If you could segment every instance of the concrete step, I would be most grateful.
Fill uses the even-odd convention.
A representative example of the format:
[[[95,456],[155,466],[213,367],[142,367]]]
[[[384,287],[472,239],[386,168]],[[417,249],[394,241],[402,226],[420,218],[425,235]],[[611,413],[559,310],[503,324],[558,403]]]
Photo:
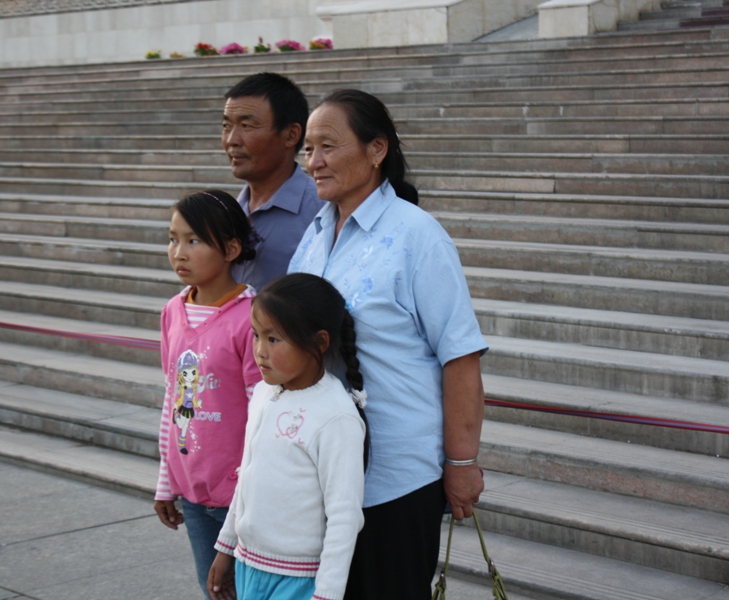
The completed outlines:
[[[374,93],[387,104],[413,103],[439,101],[466,102],[482,100],[493,102],[521,102],[525,101],[586,100],[656,98],[711,98],[726,97],[725,71],[707,69],[664,72],[660,69],[613,70],[601,72],[547,73],[523,76],[503,74],[489,76],[424,77],[420,79],[407,79],[407,68],[393,72],[393,76],[367,79],[338,79],[307,81],[299,77],[293,77],[308,97],[315,101],[325,92],[338,87],[358,87]],[[22,91],[14,86],[9,97],[0,96],[0,104],[11,106],[18,103],[60,101],[95,101],[102,106],[110,97],[117,101],[138,101],[155,102],[175,94],[189,98],[221,98],[244,74],[239,74],[224,78],[217,84],[207,83],[195,87],[183,84],[154,87],[138,81],[117,82],[117,86],[107,89],[86,87],[78,90],[67,89],[63,86],[53,90],[39,88]]]
[[[89,356],[73,355],[60,351],[37,347],[30,347],[2,342],[0,346],[2,353],[0,360],[0,380],[58,391],[150,407],[161,407],[164,394],[164,379],[161,368],[123,363],[118,361]]]
[[[608,77],[617,84],[634,83],[639,79],[649,83],[680,79],[697,81],[698,72],[705,72],[709,78],[722,72],[726,65],[726,52],[717,54],[707,53],[689,57],[676,56],[643,58],[622,61],[618,64],[609,60],[545,62],[531,59],[520,63],[488,63],[476,57],[471,61],[458,64],[406,64],[359,66],[340,65],[335,69],[287,69],[287,74],[294,79],[308,95],[337,87],[352,87],[373,86],[377,88],[411,89],[421,81],[425,85],[436,85],[440,80],[474,78],[486,85],[493,85],[495,76],[502,77],[502,85],[546,85],[601,84]],[[122,75],[114,78],[79,81],[54,81],[38,83],[17,82],[11,87],[14,94],[20,95],[61,93],[65,95],[88,91],[97,95],[125,93],[142,87],[152,93],[167,90],[172,94],[195,90],[194,96],[217,94],[222,95],[244,75],[239,68],[230,65],[228,69],[204,70],[186,74],[184,79],[172,69],[161,72],[156,77],[144,79],[143,87],[138,76]]]
[[[672,504],[679,506],[725,513],[729,512],[725,491],[729,481],[729,472],[726,459],[588,437],[562,432],[539,429],[504,423],[485,421],[482,430],[479,463],[484,468],[502,473],[572,485],[584,488]]]
[[[691,224],[729,224],[729,202],[725,199],[690,198],[676,198],[656,196],[622,196],[590,194],[525,193],[502,191],[459,191],[420,189],[420,206],[438,216],[446,219],[451,215],[457,219],[461,213],[469,213],[474,218],[490,215],[517,218],[521,215],[537,215],[550,218],[595,219],[611,221],[616,224],[632,221],[676,223]]]
[[[223,183],[219,181],[205,182],[150,181],[128,180],[107,180],[35,178],[19,177],[0,177],[0,185],[5,193],[19,193],[41,195],[49,195],[58,194],[74,196],[105,196],[137,198],[144,197],[151,199],[164,199],[173,202],[190,192],[212,187],[226,191],[235,197],[240,192],[241,186],[240,180],[235,183]],[[228,168],[228,176],[232,177]]]
[[[55,474],[152,499],[154,494],[159,466],[159,461],[151,458],[99,447],[79,441],[44,435],[0,426],[0,457],[3,461]]]
[[[405,145],[406,155],[410,151],[432,151],[436,149],[459,152],[521,152],[542,153],[548,150],[561,153],[580,152],[603,153],[629,153],[633,152],[655,154],[685,153],[698,154],[725,154],[729,144],[729,134],[647,135],[643,134],[571,135],[526,136],[520,135],[432,134],[409,134],[402,132],[401,139]],[[65,136],[20,135],[16,136],[0,136],[0,146],[9,149],[42,149],[50,143],[63,150],[75,150],[150,151],[181,151],[182,161],[189,154],[197,151],[207,155],[212,152],[222,153],[219,135],[134,136],[106,136],[102,138],[91,136]]]
[[[165,246],[159,244],[60,237],[4,233],[0,242],[0,255],[68,261],[75,261],[85,263],[95,263],[162,270],[170,268]]]
[[[453,238],[483,239],[543,243],[572,244],[591,246],[618,247],[631,247],[723,253],[729,253],[729,226],[702,223],[662,222],[577,218],[527,215],[438,212],[432,213]]]
[[[0,386],[0,421],[3,425],[70,440],[74,440],[134,455],[159,459],[158,441],[160,409],[129,404],[94,397],[90,397],[56,391],[50,395],[46,389],[4,381]]]
[[[619,154],[636,153],[659,154],[725,154],[729,146],[729,135],[711,134],[681,135],[650,135],[627,133],[617,133],[601,135],[492,135],[433,133],[411,134],[402,133],[401,137],[407,158],[410,151],[431,151],[435,148],[443,152],[468,152],[537,153],[551,152],[558,153],[608,153]],[[73,138],[68,138],[68,143],[72,143]]]
[[[209,151],[214,150],[222,152],[220,135],[191,135],[187,134],[163,135],[112,135],[101,137],[90,135],[64,135],[58,136],[26,135],[0,135],[0,146],[9,149],[32,149],[37,150],[46,148],[50,142],[60,151],[86,149],[125,150],[175,150],[185,152],[197,150]]]
[[[596,555],[711,581],[729,583],[729,521],[720,513],[675,506],[668,504],[578,488],[566,485],[489,472],[484,475],[485,489],[477,506],[480,524],[487,531]],[[469,525],[472,520],[463,521]]]
[[[729,320],[729,286],[641,280],[611,277],[587,276],[464,266],[464,270],[472,297],[492,299],[626,312],[632,312],[699,319]]]
[[[451,82],[450,88],[422,90],[392,90],[382,89],[372,90],[386,105],[402,103],[482,102],[517,102],[597,100],[652,99],[717,98],[726,97],[727,85],[719,76],[711,79],[706,77],[704,81],[657,83],[610,85],[564,85],[560,86],[540,85],[506,87],[497,85],[477,87],[470,81]]]
[[[628,133],[660,135],[667,134],[711,134],[717,132],[726,132],[729,128],[729,118],[725,116],[646,117],[580,117],[531,118],[466,117],[460,118],[420,119],[412,118],[396,121],[397,127],[405,133],[411,134],[430,133],[501,135],[576,135]]]
[[[726,597],[726,587],[721,584],[576,551],[519,539],[485,530],[484,537],[488,552],[503,578],[510,599],[513,593],[546,600],[614,600],[618,597],[627,600],[684,600],[688,598],[695,600],[712,600]],[[450,578],[460,576],[472,583],[478,582],[482,589],[480,598],[489,597],[491,585],[475,528],[459,525],[454,531],[451,555]],[[440,533],[442,542],[440,560],[444,561],[445,553],[444,544],[448,534],[448,526],[445,522]]]
[[[166,165],[91,164],[77,163],[0,163],[0,178],[45,178],[84,179],[98,181],[118,181],[122,180],[148,182],[175,182],[198,186],[203,185],[210,187],[218,183],[236,184],[240,187],[240,182],[232,175],[230,166],[221,159],[219,165],[188,165],[184,166]]]
[[[408,150],[407,155],[408,163],[413,169],[500,170],[623,173],[684,174],[725,175],[729,170],[729,158],[724,154],[664,154],[588,152],[560,152],[556,150],[547,152],[477,152],[462,150],[444,155],[442,149],[434,151],[432,142],[430,150]],[[193,169],[201,167],[220,169],[221,180],[231,180],[221,175],[229,168],[227,156],[219,149],[206,151],[196,150],[115,150],[81,149],[65,150],[62,155],[39,156],[32,150],[16,149],[0,150],[0,163],[8,176],[57,177],[67,174],[75,178],[83,176],[83,169],[93,169],[92,165],[104,165],[109,178],[116,178],[116,172],[126,173],[128,166],[139,167],[139,177],[156,178],[155,166],[164,168],[157,180],[169,180],[169,167],[174,168],[172,177],[186,167]],[[28,162],[16,163],[20,159]]]
[[[56,153],[52,155],[39,155],[36,148],[10,148],[0,149],[0,162],[12,162],[20,160],[36,163],[41,163],[48,159],[52,163],[66,162],[76,164],[100,164],[153,166],[162,165],[192,165],[224,167],[229,167],[228,159],[220,146],[209,150],[161,150],[152,148],[108,149],[96,149],[89,146],[85,148],[66,149],[61,153]]]
[[[524,116],[534,117],[639,116],[654,116],[657,110],[665,116],[695,116],[726,115],[729,110],[727,99],[722,97],[697,99],[688,97],[662,99],[651,101],[637,99],[581,100],[560,102],[537,100],[526,103],[512,101],[494,102],[446,102],[436,105],[417,103],[392,103],[387,107],[396,119],[403,120],[407,118],[478,117],[500,116],[514,118]],[[98,103],[81,100],[71,100],[55,103],[50,108],[46,102],[27,102],[20,106],[8,104],[0,112],[0,116],[10,122],[21,122],[32,125],[86,121],[93,122],[118,121],[128,123],[143,121],[169,122],[172,118],[179,122],[216,120],[220,117],[221,99],[217,96],[206,98],[189,99],[189,106],[174,107],[174,112],[166,102],[164,110],[156,110],[146,102],[118,101],[111,98],[100,107]],[[318,99],[314,98],[312,104],[316,104]]]
[[[141,219],[107,218],[84,216],[65,216],[61,215],[0,213],[0,231],[4,233],[58,237],[94,239],[116,242],[136,242],[155,245],[162,250],[168,242],[169,221]],[[169,191],[170,187],[164,187],[160,190],[160,197],[163,191]],[[124,186],[118,185],[116,191],[124,191]],[[94,181],[89,185],[97,185]],[[42,180],[47,183],[52,180]],[[102,247],[105,242],[100,242]]]
[[[544,304],[504,301],[487,298],[473,298],[472,302],[483,333],[489,339],[493,336],[560,342],[673,356],[724,361],[729,360],[729,323],[725,321],[670,317],[634,312],[626,312]]]
[[[427,60],[426,56],[416,60],[401,58],[397,63],[357,64],[352,62],[326,68],[319,64],[313,68],[297,67],[287,69],[287,75],[297,81],[304,91],[309,94],[327,87],[359,87],[368,83],[391,82],[401,79],[407,81],[432,80],[444,77],[456,78],[502,76],[508,81],[519,80],[528,86],[532,81],[543,82],[545,77],[563,77],[574,73],[580,75],[580,81],[590,77],[598,81],[601,75],[609,74],[618,84],[629,80],[636,71],[644,72],[646,81],[658,80],[656,72],[692,73],[699,71],[722,70],[729,54],[725,49],[723,52],[707,52],[693,55],[667,54],[650,56],[624,57],[617,66],[613,57],[607,56],[567,60],[523,57],[506,61],[491,53],[486,61],[481,54],[450,55]],[[188,90],[197,89],[198,98],[206,89],[209,96],[217,90],[222,94],[247,73],[227,62],[227,68],[201,69],[185,73],[184,80],[176,69],[161,70],[153,77],[142,79],[145,88],[154,91],[166,90],[182,93],[181,81],[186,81]],[[111,95],[116,92],[141,87],[139,74],[120,73],[114,78],[104,77],[83,80],[63,79],[46,79],[39,81],[13,82],[12,91],[17,94],[46,94],[58,91],[64,93],[88,90],[93,93]]]
[[[634,117],[654,117],[658,111],[661,115],[676,117],[709,116],[726,116],[729,110],[729,101],[722,98],[711,98],[701,99],[683,98],[684,99],[640,100],[615,100],[593,101],[588,100],[557,102],[529,102],[525,103],[511,102],[446,102],[439,104],[393,104],[388,107],[393,116],[400,121],[412,118],[487,118],[491,117],[516,118],[520,117],[539,118]]]
[[[413,183],[418,187],[430,190],[469,191],[496,191],[542,193],[629,196],[660,196],[682,198],[705,198],[724,199],[729,198],[729,176],[715,175],[674,175],[664,174],[537,172],[522,171],[452,170],[411,170]]]
[[[555,383],[567,383],[577,386],[693,402],[702,402],[729,407],[729,370],[725,361],[691,358],[559,342],[518,339],[491,335],[488,340],[490,348],[486,358],[482,362],[482,369],[485,373],[503,376],[524,378]]]
[[[0,342],[33,347],[39,347],[74,354],[85,355],[154,367],[160,367],[159,341],[160,337],[159,330],[98,322],[80,319],[73,319],[9,310],[0,310]]]
[[[729,410],[723,405],[693,402],[608,390],[507,376],[483,374],[482,378],[487,400],[485,411],[486,420],[590,437],[727,459],[729,455],[729,436],[716,429],[729,427]],[[508,403],[508,406],[489,402],[489,400]]]
[[[175,273],[169,267],[165,270],[58,260],[9,256],[0,256],[0,280],[108,292],[116,292],[136,295],[169,298],[177,293],[184,287]]]
[[[168,299],[160,297],[140,296],[131,294],[90,290],[81,290],[44,285],[7,281],[0,289],[0,310],[21,311],[42,315],[97,322],[104,324],[119,325],[155,330],[159,328],[160,313]]]
[[[411,152],[407,154],[408,164],[415,170],[439,169],[507,171],[542,171],[641,174],[649,173],[657,175],[725,175],[729,170],[729,156],[705,154],[644,154],[630,153],[626,154],[590,153],[523,153],[458,152],[444,156],[442,151]]]
[[[175,201],[160,199],[114,197],[109,196],[89,197],[74,197],[66,195],[41,195],[22,193],[0,193],[0,211],[15,214],[28,214],[78,216],[106,218],[138,219],[157,220],[161,222],[168,221],[170,217],[170,210]]]
[[[572,194],[598,193],[602,195],[633,196],[660,196],[695,198],[729,198],[729,177],[724,175],[684,174],[604,173],[578,172],[413,169],[412,174],[414,182],[423,189],[478,190]],[[97,185],[117,185],[127,182],[137,186],[136,196],[143,192],[145,183],[150,186],[169,184],[196,189],[207,187],[240,187],[240,182],[234,178],[228,166],[155,166],[18,163],[2,163],[0,167],[0,180],[9,183],[4,187],[7,194],[15,189],[12,183],[25,181],[38,185],[48,177],[72,187],[67,193],[72,193],[76,181],[92,182]],[[40,193],[30,189],[29,193]]]
[[[632,248],[610,248],[557,244],[548,244],[486,240],[472,240],[459,238],[454,240],[459,251],[462,264],[468,266],[502,269],[528,270],[579,275],[588,275],[718,285],[729,286],[729,254],[724,254]]]
[[[692,4],[687,3],[668,7],[663,7],[657,11],[641,11],[639,18],[647,21],[659,19],[669,19],[671,20],[689,18],[700,17],[702,10],[700,4]]]

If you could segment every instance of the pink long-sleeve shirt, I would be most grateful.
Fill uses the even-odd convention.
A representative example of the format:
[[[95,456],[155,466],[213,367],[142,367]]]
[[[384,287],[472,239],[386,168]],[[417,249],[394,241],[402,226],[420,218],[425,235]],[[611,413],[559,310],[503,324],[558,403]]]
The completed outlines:
[[[261,377],[253,356],[253,335],[250,318],[253,290],[247,287],[243,292],[221,306],[202,323],[193,328],[188,321],[185,304],[189,288],[172,298],[164,308],[161,317],[161,359],[166,378],[165,393],[159,435],[160,467],[155,500],[173,500],[180,496],[193,503],[225,508],[231,503],[237,480],[236,471],[242,456],[250,393]]]

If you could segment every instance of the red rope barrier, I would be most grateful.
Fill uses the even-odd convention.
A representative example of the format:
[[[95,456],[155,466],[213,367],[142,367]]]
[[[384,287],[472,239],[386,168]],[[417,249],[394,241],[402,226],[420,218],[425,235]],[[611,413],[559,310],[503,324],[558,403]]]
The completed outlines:
[[[570,416],[575,416],[633,423],[637,424],[718,433],[729,434],[729,427],[725,426],[657,418],[635,415],[579,410],[568,408],[556,407],[521,403],[490,399],[484,399],[485,405],[553,413]]]
[[[85,341],[89,341],[148,350],[159,350],[160,346],[159,341],[141,338],[88,333],[82,333],[63,331],[31,326],[26,326],[3,322],[0,322],[0,327],[13,330],[63,337]]]
[[[729,434],[729,427],[725,426],[665,419],[643,416],[580,410],[490,399],[484,399],[485,404],[492,406],[553,413],[569,416],[575,416],[633,423],[638,424],[707,432]],[[80,333],[0,322],[0,327],[13,330],[30,332],[69,338],[148,350],[159,351],[159,341],[149,339],[88,333]]]

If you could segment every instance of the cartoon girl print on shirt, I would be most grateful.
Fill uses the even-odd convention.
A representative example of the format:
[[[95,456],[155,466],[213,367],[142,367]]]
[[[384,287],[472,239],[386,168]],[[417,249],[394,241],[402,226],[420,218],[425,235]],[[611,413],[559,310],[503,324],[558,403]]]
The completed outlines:
[[[199,371],[199,358],[192,350],[187,350],[179,356],[177,363],[177,380],[179,393],[173,413],[173,420],[179,429],[178,440],[178,448],[182,454],[187,454],[186,441],[189,425],[195,414],[195,409],[201,408],[201,400],[197,398]]]

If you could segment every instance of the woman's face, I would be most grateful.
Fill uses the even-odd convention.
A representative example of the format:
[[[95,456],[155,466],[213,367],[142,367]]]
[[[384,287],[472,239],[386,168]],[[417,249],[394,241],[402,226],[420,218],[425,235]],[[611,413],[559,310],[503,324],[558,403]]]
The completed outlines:
[[[315,181],[318,194],[321,199],[333,202],[340,206],[350,206],[352,210],[367,198],[381,183],[381,173],[374,165],[381,163],[387,151],[387,141],[383,138],[379,138],[367,144],[361,142],[350,127],[344,109],[335,104],[324,104],[315,109],[308,120],[304,146],[307,169]]]

